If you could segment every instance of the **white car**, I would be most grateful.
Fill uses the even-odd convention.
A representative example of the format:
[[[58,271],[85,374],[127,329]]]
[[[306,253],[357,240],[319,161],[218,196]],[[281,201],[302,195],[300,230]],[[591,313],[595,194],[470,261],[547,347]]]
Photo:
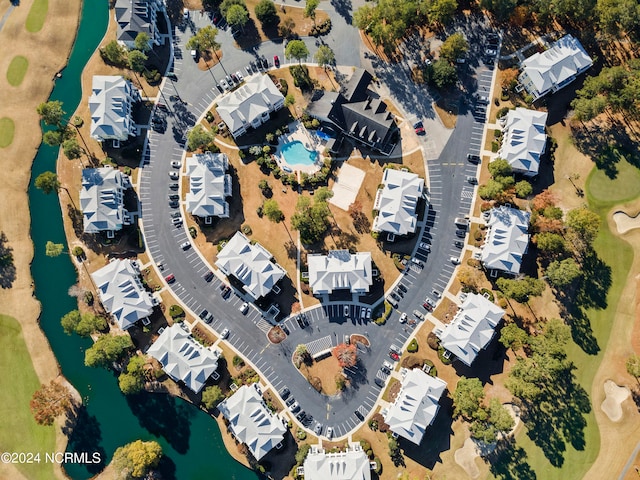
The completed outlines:
[[[246,314],[248,312],[249,306],[247,302],[244,302],[239,309],[242,314]]]
[[[221,332],[220,337],[221,339],[225,339],[228,338],[229,334],[229,330],[230,329],[226,328]]]
[[[328,439],[331,439],[333,435],[333,429],[332,427],[328,427],[325,434]]]
[[[487,49],[485,53],[488,56],[495,56],[497,54],[497,50],[493,49]]]
[[[191,243],[188,241],[181,243],[180,245],[181,249],[186,251],[187,250],[191,247]]]
[[[369,319],[371,319],[372,312],[371,308],[367,308],[366,318]]]
[[[405,323],[407,320],[407,316],[406,312],[403,312],[400,317],[399,321],[401,322],[399,323]]]
[[[431,250],[430,245],[424,242],[422,242],[419,244],[419,248],[426,250],[428,252],[432,251]]]
[[[222,78],[220,81],[220,84],[225,91],[230,89],[230,85],[229,84],[226,80],[227,79]]]
[[[362,307],[360,311],[360,317],[361,319],[365,319],[366,317],[366,308]]]
[[[179,175],[178,173],[174,171],[170,171],[169,173],[169,177],[173,180],[177,180],[179,179]]]
[[[240,83],[245,79],[239,69],[235,74],[238,79],[238,83]]]
[[[181,161],[173,160],[175,161],[171,161],[171,166],[174,168],[178,168],[178,170],[181,166]]]
[[[455,265],[459,265],[460,263],[460,259],[457,257],[452,256],[451,258],[450,256],[450,261]]]

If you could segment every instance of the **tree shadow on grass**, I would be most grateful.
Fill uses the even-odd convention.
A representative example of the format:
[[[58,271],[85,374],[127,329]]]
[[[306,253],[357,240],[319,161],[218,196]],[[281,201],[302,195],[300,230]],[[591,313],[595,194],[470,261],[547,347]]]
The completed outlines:
[[[527,456],[526,452],[523,448],[516,445],[512,438],[508,440],[499,442],[494,452],[486,458],[490,465],[490,471],[493,476],[500,480],[536,480],[537,477],[535,472],[527,462]]]
[[[585,308],[594,308],[603,309],[607,308],[607,295],[612,283],[611,268],[601,259],[600,259],[595,251],[591,250],[583,256],[582,266],[583,276],[583,280],[576,299],[578,304]]]
[[[11,288],[16,277],[16,270],[12,251],[14,250],[8,245],[7,246],[8,240],[4,232],[0,232],[0,287],[4,289]]]
[[[141,426],[155,436],[164,437],[171,446],[179,453],[183,454],[187,452],[189,448],[190,426],[193,411],[191,407],[181,400],[165,394],[142,393],[138,395],[131,395],[126,397],[131,410],[138,419]]]
[[[528,430],[527,434],[532,441],[543,450],[546,457],[553,466],[560,467],[564,464],[564,453],[566,449],[566,444],[570,443],[574,449],[581,451],[585,449],[585,442],[584,431],[587,424],[585,416],[591,411],[591,405],[587,392],[575,380],[572,367],[559,374],[553,383],[547,389],[544,395],[545,400],[525,401],[522,405],[522,419]]]

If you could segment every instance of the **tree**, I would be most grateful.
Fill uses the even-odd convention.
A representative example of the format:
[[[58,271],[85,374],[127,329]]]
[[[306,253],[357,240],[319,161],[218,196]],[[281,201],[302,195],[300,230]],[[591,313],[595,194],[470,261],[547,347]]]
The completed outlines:
[[[126,64],[127,56],[127,50],[122,46],[115,40],[111,40],[105,47],[100,49],[101,56],[106,63],[116,66],[123,66]]]
[[[538,249],[546,254],[556,255],[565,251],[565,242],[564,238],[560,235],[556,233],[546,232],[542,232],[535,235],[535,241]]]
[[[57,193],[61,186],[57,176],[54,172],[46,171],[38,175],[34,183],[36,187],[41,190],[46,194]]]
[[[467,378],[463,375],[458,382],[453,396],[454,416],[461,416],[468,420],[476,418],[481,407],[481,404],[485,396],[484,390],[481,381],[477,378]]]
[[[60,101],[50,101],[39,104],[37,108],[37,112],[40,116],[44,123],[48,125],[59,126],[62,124],[63,117],[66,112],[62,109],[63,103]]]
[[[319,5],[319,0],[306,0],[304,11],[303,13],[305,17],[308,17],[312,19],[315,26],[316,10]]]
[[[541,296],[545,286],[543,281],[527,276],[521,279],[515,279],[499,278],[496,282],[498,287],[506,297],[514,300],[519,303],[528,303],[530,296]]]
[[[64,332],[68,335],[70,335],[75,332],[76,328],[79,323],[81,319],[81,313],[77,310],[73,310],[65,314],[61,319],[61,323]]]
[[[129,52],[127,61],[129,68],[135,72],[140,73],[144,72],[146,69],[146,62],[148,58],[146,54],[139,50],[133,50]]]
[[[279,34],[286,39],[290,38],[293,34],[295,28],[295,24],[294,20],[290,17],[285,17],[282,21],[278,27]]]
[[[310,445],[305,443],[299,446],[295,456],[296,463],[302,465],[302,464],[305,460],[311,447]]]
[[[145,53],[151,50],[151,40],[149,35],[145,32],[139,32],[134,40],[134,49],[138,50]]]
[[[107,367],[112,363],[121,360],[126,353],[134,347],[130,335],[119,335],[107,334],[99,337],[92,347],[85,351],[85,365],[91,367]]]
[[[347,345],[347,344],[342,343],[334,347],[332,351],[332,355],[338,360],[340,367],[345,368],[349,368],[355,366],[357,362],[357,350],[356,345],[352,344]]]
[[[502,327],[499,340],[501,344],[505,346],[505,348],[510,348],[514,351],[520,350],[525,344],[528,344],[529,336],[526,331],[522,329],[515,323],[510,323]]]
[[[295,98],[293,94],[287,94],[285,98],[284,105],[286,107],[288,107],[295,104]]]
[[[526,180],[522,180],[517,182],[514,187],[517,198],[525,198],[532,194],[533,190],[531,183]]]
[[[481,8],[485,9],[493,13],[496,17],[498,21],[503,21],[507,20],[515,8],[517,4],[517,0],[481,0],[480,3]]]
[[[491,179],[484,185],[480,186],[478,190],[478,194],[482,199],[487,200],[496,200],[501,198],[505,194],[504,190],[504,186],[501,182]]]
[[[483,274],[477,269],[467,265],[463,265],[458,268],[456,275],[459,282],[462,284],[464,291],[478,292],[480,284],[483,278]]]
[[[443,89],[453,85],[457,82],[457,73],[455,68],[446,61],[440,60],[436,60],[431,67],[431,78],[434,85],[438,88]]]
[[[627,358],[626,364],[626,368],[627,372],[637,380],[640,379],[640,356],[635,354],[634,354]]]
[[[96,332],[105,330],[107,327],[107,322],[105,318],[99,315],[96,315],[90,312],[82,313],[80,320],[75,327],[75,331],[79,336],[84,337],[88,337],[92,334]]]
[[[64,245],[62,244],[57,244],[50,241],[47,241],[47,242],[45,246],[45,252],[46,256],[51,257],[57,257],[63,253],[64,249]]]
[[[71,138],[64,141],[62,144],[63,151],[66,157],[70,160],[74,160],[80,158],[83,152],[82,148],[80,146],[75,138]]]
[[[118,382],[120,390],[126,395],[133,395],[141,392],[144,388],[144,382],[142,378],[136,375],[128,373],[121,373],[118,378]]]
[[[333,50],[327,45],[322,44],[318,49],[314,56],[315,61],[322,67],[326,70],[327,65],[332,65],[335,61],[335,56]]]
[[[208,51],[214,52],[220,49],[220,43],[216,40],[218,32],[218,29],[210,25],[209,25],[202,28],[192,37],[188,41],[186,46],[189,50],[194,49],[204,53]],[[241,6],[245,11],[247,11],[245,7]]]
[[[465,55],[469,48],[468,43],[463,34],[458,32],[451,35],[442,43],[440,50],[440,57],[452,63]]]
[[[153,441],[144,442],[141,440],[137,440],[117,449],[114,454],[111,465],[128,479],[144,477],[151,469],[157,466],[163,454],[161,446],[157,442]]]
[[[188,151],[194,151],[200,149],[204,149],[214,142],[215,137],[215,133],[212,131],[206,130],[202,125],[198,124],[188,132],[187,137],[187,147]]]
[[[228,23],[231,27],[242,28],[246,25],[249,20],[249,14],[246,7],[239,5],[232,5],[227,12],[226,19]]]
[[[489,163],[488,168],[491,175],[494,179],[498,179],[498,178],[512,175],[512,168],[508,161],[500,158],[496,158],[495,160]]]
[[[291,224],[292,228],[300,232],[302,242],[306,244],[312,244],[320,240],[324,235],[329,227],[328,216],[330,212],[324,196],[325,189],[318,189],[315,196],[315,200],[313,205],[310,198],[305,196],[300,196],[298,199],[295,212],[291,218]],[[328,191],[329,195],[332,192]]]
[[[218,405],[225,397],[225,396],[219,386],[215,385],[207,387],[203,392],[202,397],[203,403],[207,409],[211,409]]]
[[[568,258],[560,261],[552,261],[548,266],[545,273],[549,283],[559,290],[561,290],[571,285],[575,281],[581,277],[582,273],[580,265],[572,258]]]
[[[260,22],[264,25],[270,25],[278,22],[279,19],[274,2],[271,0],[262,0],[255,6],[255,12],[256,16]]]
[[[236,5],[242,6],[246,9],[246,5],[245,0],[223,0],[220,4],[220,11],[223,17],[227,18],[226,17],[228,11],[231,6]]]
[[[61,130],[51,130],[44,133],[43,137],[43,141],[45,144],[53,147],[58,146],[63,142],[63,136]]]
[[[572,239],[578,248],[583,249],[588,246],[591,246],[598,234],[601,220],[599,216],[594,212],[585,207],[575,209],[571,210],[567,213],[565,225],[570,229],[573,234]]]
[[[285,49],[285,56],[287,59],[294,58],[301,62],[301,59],[305,58],[310,54],[305,44],[302,40],[290,40]]]
[[[50,426],[58,416],[69,412],[73,407],[72,395],[68,388],[53,380],[47,385],[42,384],[39,390],[35,391],[30,402],[30,408],[36,422],[40,425]]]
[[[458,7],[457,0],[433,0],[428,7],[428,15],[430,23],[435,24],[446,25],[450,23]]]
[[[512,429],[515,424],[513,418],[508,411],[500,402],[497,398],[492,398],[489,402],[488,412],[489,420],[495,427],[498,431],[506,433]]]
[[[263,204],[263,214],[271,221],[275,223],[279,223],[283,221],[285,217],[283,213],[280,209],[277,201],[273,199],[267,199]]]
[[[630,33],[634,31],[640,23],[640,6],[636,0],[598,0],[596,6],[596,10],[600,26],[603,31],[614,36],[619,36],[624,33]]]

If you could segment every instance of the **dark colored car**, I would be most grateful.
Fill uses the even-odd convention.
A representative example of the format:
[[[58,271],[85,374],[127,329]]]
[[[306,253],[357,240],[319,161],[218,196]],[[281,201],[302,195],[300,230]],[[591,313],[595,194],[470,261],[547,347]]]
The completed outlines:
[[[466,232],[465,230],[457,229],[455,233],[457,237],[464,238],[466,236]]]
[[[416,134],[421,135],[425,135],[426,133],[422,122],[420,121],[418,122],[416,122],[413,126]]]
[[[218,84],[220,83],[216,84],[216,87],[220,94],[224,93],[224,90],[220,84]]]
[[[273,58],[274,62],[274,66],[277,68],[281,67],[280,66],[280,61],[278,56],[276,55],[275,54]]]
[[[433,307],[429,304],[426,302],[425,302],[422,304],[423,308],[424,308],[429,311],[433,311]]]
[[[383,380],[378,377],[377,376],[374,380],[375,383],[381,388],[383,388],[385,384]],[[398,355],[394,353],[393,355],[397,355],[396,356]]]
[[[208,272],[204,274],[203,279],[207,282],[211,282],[214,276],[213,272],[209,271]]]
[[[280,393],[281,398],[285,400],[289,397],[290,393],[290,391],[287,386],[283,387]]]
[[[481,159],[479,155],[469,154],[467,156],[467,160],[472,163],[478,163],[482,160]]]
[[[306,412],[303,410],[302,410],[296,414],[296,418],[300,421],[302,422],[305,418],[306,416]]]
[[[398,283],[398,289],[403,291],[405,294],[408,290],[407,288],[404,284],[400,283],[399,285]]]
[[[296,320],[300,328],[304,329],[305,328],[305,324],[300,315],[297,315],[296,318]]]
[[[178,80],[178,78],[176,74],[172,72],[171,72],[167,74],[166,77],[171,80],[176,81]]]
[[[460,241],[454,241],[454,246],[458,248],[464,248],[464,243]]]
[[[357,409],[354,413],[356,416],[360,421],[364,421],[364,417],[362,413],[358,410]]]
[[[295,398],[292,396],[290,396],[285,402],[286,405],[289,406],[293,405],[295,402]]]
[[[208,310],[204,309],[200,312],[199,316],[203,321],[209,314]]]
[[[172,201],[169,201],[169,206],[172,208],[178,208],[179,206],[179,202],[174,200],[170,200]]]

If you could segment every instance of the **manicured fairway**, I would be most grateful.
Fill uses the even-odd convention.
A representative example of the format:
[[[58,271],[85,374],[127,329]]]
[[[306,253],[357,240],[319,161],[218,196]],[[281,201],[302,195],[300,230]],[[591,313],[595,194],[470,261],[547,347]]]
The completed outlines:
[[[25,76],[28,66],[28,60],[23,56],[15,56],[12,60],[8,68],[7,73],[7,79],[10,85],[15,87],[19,86],[22,82]]]
[[[590,173],[586,183],[589,199],[595,202],[599,203],[603,202],[608,204],[625,202],[634,198],[640,195],[640,170],[636,167],[632,165],[623,158],[615,164],[617,171],[615,178],[611,178],[602,170],[595,168]]]
[[[0,148],[4,148],[8,146],[12,143],[14,137],[15,127],[13,120],[7,117],[2,117],[4,118],[0,118]]]
[[[32,5],[27,17],[25,26],[27,30],[32,33],[39,32],[42,28],[44,24],[48,10],[48,0],[34,0],[34,2]]]
[[[0,403],[3,407],[5,413],[0,416],[0,451],[7,452],[41,452],[41,462],[17,466],[27,479],[49,479],[54,478],[52,464],[44,461],[45,452],[55,452],[55,427],[46,427],[37,425],[32,416],[29,405],[33,392],[39,388],[40,382],[35,372],[30,356],[23,338],[20,324],[12,317],[0,315]]]

